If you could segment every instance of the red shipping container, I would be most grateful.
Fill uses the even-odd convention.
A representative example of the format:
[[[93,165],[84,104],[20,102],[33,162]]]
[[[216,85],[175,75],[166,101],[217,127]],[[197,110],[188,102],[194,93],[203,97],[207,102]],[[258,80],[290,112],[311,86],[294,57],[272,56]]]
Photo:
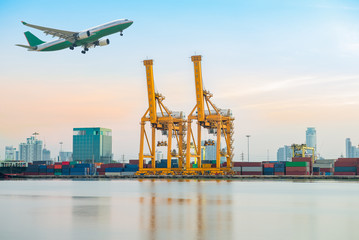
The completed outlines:
[[[334,172],[334,175],[337,175],[340,176],[338,175],[343,176],[349,176],[356,175],[356,172]]]
[[[99,175],[105,175],[105,172],[99,172]]]
[[[70,162],[68,161],[64,161],[63,160],[62,165],[70,165]]]
[[[313,172],[313,175],[320,175],[320,172]]]
[[[308,171],[308,168],[306,167],[286,167],[286,171]]]
[[[132,165],[136,165],[137,164],[138,165],[139,164],[139,160],[129,160],[129,164]]]
[[[288,171],[287,169],[286,174],[287,175],[309,175],[309,172],[305,171]]]
[[[262,162],[233,162],[233,167],[260,167],[262,166]]]
[[[337,167],[355,167],[359,165],[355,162],[349,161],[338,161],[334,163],[334,166]]]
[[[55,164],[54,169],[62,169],[62,165],[56,165]]]
[[[54,165],[47,165],[47,169],[54,169]]]
[[[62,163],[60,162],[56,162],[53,164],[58,165],[62,165]]]
[[[292,160],[292,162],[312,162],[312,158],[310,157],[293,157]]]
[[[320,172],[334,172],[334,168],[320,168]]]
[[[242,175],[262,175],[262,172],[242,172],[241,176]]]
[[[336,163],[339,162],[344,162],[348,163],[357,164],[359,162],[359,158],[338,158],[338,161],[337,159]]]
[[[283,172],[276,172],[273,174],[278,175],[285,175],[285,173]]]
[[[274,168],[274,163],[264,163],[263,166],[265,168]]]
[[[47,175],[47,173],[39,173],[39,175]]]
[[[46,173],[46,175],[54,175],[54,173]]]

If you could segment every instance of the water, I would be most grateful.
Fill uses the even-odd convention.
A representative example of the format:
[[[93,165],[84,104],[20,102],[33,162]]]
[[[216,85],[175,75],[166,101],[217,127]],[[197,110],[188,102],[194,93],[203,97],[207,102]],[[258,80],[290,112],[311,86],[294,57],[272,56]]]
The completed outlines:
[[[298,239],[358,239],[359,207],[359,182],[333,182],[247,181],[149,180],[112,180],[92,181],[58,180],[28,180],[26,181],[0,181],[0,239],[22,240],[27,239],[94,239],[98,240],[119,239],[142,239],[146,240],[177,239],[185,240],[194,239],[277,239],[289,240]]]

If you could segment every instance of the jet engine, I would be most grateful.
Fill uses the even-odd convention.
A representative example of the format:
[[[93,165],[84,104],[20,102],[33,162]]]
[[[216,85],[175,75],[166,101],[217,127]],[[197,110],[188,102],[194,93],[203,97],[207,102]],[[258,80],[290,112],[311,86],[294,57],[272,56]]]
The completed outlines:
[[[91,35],[90,31],[85,31],[83,32],[79,32],[76,37],[77,40],[80,40],[85,39],[91,36]]]
[[[110,42],[109,39],[101,39],[103,40],[98,40],[96,43],[97,46],[104,46],[109,45]]]

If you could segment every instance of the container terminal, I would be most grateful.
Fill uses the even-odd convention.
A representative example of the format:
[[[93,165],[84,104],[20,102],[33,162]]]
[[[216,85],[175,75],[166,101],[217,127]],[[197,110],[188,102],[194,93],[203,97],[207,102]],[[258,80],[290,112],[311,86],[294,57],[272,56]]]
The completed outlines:
[[[244,162],[234,161],[233,147],[234,121],[231,110],[217,107],[212,100],[213,94],[203,88],[201,60],[202,56],[196,55],[191,57],[194,68],[194,74],[196,98],[195,105],[186,119],[184,111],[172,111],[164,104],[165,96],[155,91],[153,67],[153,60],[143,60],[146,71],[146,81],[148,97],[148,108],[141,119],[140,130],[139,159],[130,160],[128,164],[122,163],[91,163],[84,161],[65,161],[61,162],[43,161],[36,161],[32,163],[18,161],[0,162],[0,177],[5,178],[17,177],[24,178],[28,177],[35,178],[76,178],[80,177],[95,178],[119,178],[123,177],[140,178],[162,177],[175,178],[272,178],[310,178],[359,179],[359,158],[342,158],[330,160],[316,159],[315,149],[302,144],[292,144],[292,161],[284,161]],[[202,151],[203,145],[215,145],[215,160],[205,160]],[[157,147],[166,147],[167,151],[166,158],[156,162],[156,151]],[[203,134],[204,130],[216,137],[216,144],[211,139],[204,139]],[[221,142],[225,146],[221,150]],[[221,162],[221,158],[225,158],[225,162]]]

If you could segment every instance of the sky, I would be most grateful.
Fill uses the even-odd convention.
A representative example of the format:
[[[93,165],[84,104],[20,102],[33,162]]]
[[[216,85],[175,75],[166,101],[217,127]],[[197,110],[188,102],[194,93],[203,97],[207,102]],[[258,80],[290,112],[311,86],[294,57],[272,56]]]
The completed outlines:
[[[72,128],[77,127],[103,127],[113,129],[113,158],[135,159],[139,154],[140,119],[148,107],[143,60],[154,59],[154,77],[157,91],[166,96],[165,105],[173,111],[183,111],[188,115],[195,105],[193,66],[189,56],[199,54],[203,56],[202,65],[204,87],[214,94],[213,101],[218,107],[231,109],[235,118],[235,160],[239,160],[242,152],[247,156],[247,142],[246,135],[250,135],[250,161],[276,160],[277,149],[282,146],[305,142],[306,127],[316,127],[318,151],[325,158],[335,158],[345,153],[345,138],[349,137],[354,145],[359,144],[359,66],[359,2],[352,0],[301,0],[294,1],[258,0],[140,1],[51,1],[19,1],[1,0],[0,5],[0,23],[1,35],[0,74],[1,85],[0,104],[0,158],[4,158],[5,146],[12,145],[16,147],[34,132],[40,133],[38,138],[44,141],[54,158],[58,153],[62,142],[64,151],[72,151]],[[14,45],[27,43],[23,32],[30,31],[44,41],[54,40],[40,31],[23,26],[20,21],[70,31],[79,31],[120,18],[127,18],[134,21],[133,25],[124,31],[124,37],[117,34],[108,36],[111,45],[91,49],[86,55],[80,53],[81,49],[46,52],[30,52]]]

